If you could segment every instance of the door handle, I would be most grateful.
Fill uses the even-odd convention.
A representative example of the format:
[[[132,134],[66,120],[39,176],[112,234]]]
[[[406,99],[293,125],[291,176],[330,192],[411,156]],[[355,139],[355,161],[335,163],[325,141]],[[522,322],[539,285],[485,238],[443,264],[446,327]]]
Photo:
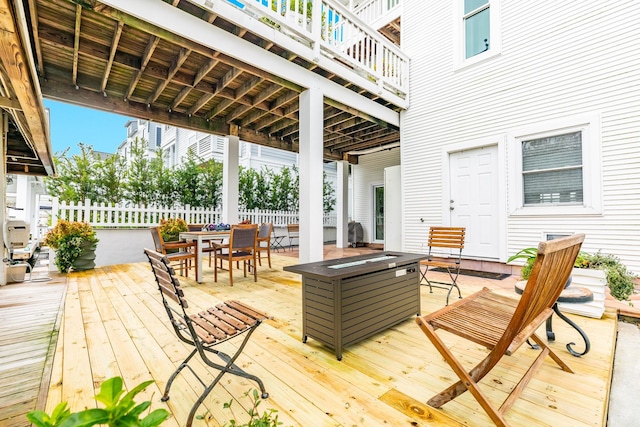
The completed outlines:
[[[454,204],[454,200],[450,200],[450,211],[453,211],[455,208]]]

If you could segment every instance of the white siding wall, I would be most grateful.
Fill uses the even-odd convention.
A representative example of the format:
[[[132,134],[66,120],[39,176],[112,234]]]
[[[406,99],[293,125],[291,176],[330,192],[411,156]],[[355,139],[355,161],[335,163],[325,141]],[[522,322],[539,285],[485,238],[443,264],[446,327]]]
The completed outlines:
[[[384,151],[359,157],[358,164],[352,166],[353,180],[353,220],[362,224],[363,229],[364,241],[370,243],[373,239],[373,220],[372,216],[373,204],[373,185],[377,184],[384,185],[384,168],[391,166],[395,166],[400,164],[400,150],[394,149],[389,151]]]
[[[499,55],[465,68],[454,69],[454,19],[452,2],[431,3],[420,0],[404,0],[402,23],[402,48],[411,58],[411,107],[403,114],[401,130],[403,177],[406,205],[404,211],[405,250],[418,252],[428,223],[441,223],[443,208],[443,147],[462,146],[492,138],[505,142],[504,158],[500,159],[501,167],[507,169],[514,142],[510,137],[518,129],[529,126],[544,128],[545,123],[581,115],[599,117],[600,127],[597,137],[601,146],[601,207],[600,212],[589,215],[569,215],[559,210],[557,215],[514,215],[514,201],[508,199],[504,234],[506,241],[502,259],[522,248],[533,245],[542,239],[545,232],[585,232],[587,236],[583,249],[590,252],[599,250],[617,255],[632,271],[640,272],[640,99],[640,1],[545,1],[536,3],[501,1],[501,35],[502,49]],[[513,176],[506,173],[505,198],[513,184]]]

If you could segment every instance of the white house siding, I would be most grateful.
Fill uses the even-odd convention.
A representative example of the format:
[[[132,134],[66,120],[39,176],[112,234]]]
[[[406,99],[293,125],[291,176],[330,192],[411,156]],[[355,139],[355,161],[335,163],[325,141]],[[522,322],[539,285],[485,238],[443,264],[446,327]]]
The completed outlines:
[[[640,1],[545,1],[536,3],[500,1],[501,54],[464,68],[454,68],[454,2],[426,2],[419,0],[404,0],[402,23],[402,48],[411,58],[411,106],[402,116],[401,131],[403,178],[405,251],[419,251],[429,224],[446,223],[448,205],[443,152],[452,147],[470,148],[494,141],[501,144],[499,163],[505,178],[500,188],[504,202],[500,212],[504,216],[500,259],[504,260],[521,248],[535,245],[546,233],[585,232],[587,237],[582,249],[591,252],[599,250],[617,255],[632,271],[640,272],[640,92]],[[523,129],[542,130],[551,123],[574,117],[594,117],[599,124],[595,156],[601,162],[593,169],[602,176],[596,184],[602,190],[591,215],[577,215],[555,208],[546,215],[518,215],[519,204],[510,195],[518,191],[509,168],[515,142],[511,137]]]
[[[400,150],[396,149],[387,151],[383,151],[376,153],[360,156],[357,165],[352,165],[353,203],[353,220],[362,224],[365,243],[373,241],[373,202],[372,198],[373,194],[373,185],[380,185],[384,184],[384,168],[391,166],[396,166],[400,164]],[[399,188],[394,191],[400,191]]]

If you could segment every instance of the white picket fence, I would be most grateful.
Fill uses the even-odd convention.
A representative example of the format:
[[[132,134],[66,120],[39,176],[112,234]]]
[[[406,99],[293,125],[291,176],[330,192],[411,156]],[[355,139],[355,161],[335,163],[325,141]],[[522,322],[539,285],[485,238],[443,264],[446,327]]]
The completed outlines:
[[[190,224],[206,224],[222,222],[220,211],[196,207],[186,206],[177,208],[173,207],[143,206],[124,204],[91,203],[88,198],[83,202],[73,203],[60,202],[55,196],[52,200],[52,224],[55,225],[59,219],[86,222],[96,228],[146,228],[159,224],[161,219],[174,218],[181,218]],[[284,227],[290,223],[299,223],[298,212],[263,210],[256,210],[250,211],[239,211],[239,221],[247,220],[257,224],[270,221],[276,227]],[[337,218],[335,213],[324,214],[324,227],[336,227]]]

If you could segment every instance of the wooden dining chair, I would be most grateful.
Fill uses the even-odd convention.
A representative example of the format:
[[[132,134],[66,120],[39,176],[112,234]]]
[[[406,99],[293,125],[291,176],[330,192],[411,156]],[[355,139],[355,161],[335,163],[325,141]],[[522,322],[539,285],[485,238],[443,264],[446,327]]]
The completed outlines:
[[[196,249],[196,243],[192,242],[176,241],[178,242],[165,242],[159,227],[151,227],[150,230],[156,251],[165,255],[170,262],[177,262],[181,273],[181,275],[184,267],[185,277],[188,277],[188,271],[193,264],[197,278],[198,268]]]
[[[256,328],[269,317],[265,314],[239,301],[233,300],[225,301],[214,306],[195,313],[186,312],[189,307],[183,290],[173,268],[169,264],[167,256],[149,249],[144,249],[150,264],[170,322],[178,338],[194,349],[190,353],[168,379],[161,401],[167,401],[173,381],[184,368],[188,368],[205,389],[192,406],[186,423],[180,425],[191,426],[197,409],[221,378],[227,373],[254,381],[260,387],[262,400],[269,396],[260,378],[246,372],[235,363]],[[200,375],[189,365],[190,361],[197,353],[206,365],[219,371],[212,379],[208,376]],[[217,344],[245,335],[243,341],[237,340],[240,345],[225,348],[235,349],[231,356],[216,349]],[[213,355],[217,356],[220,360],[212,359]],[[207,386],[207,381],[211,381]]]
[[[533,269],[520,300],[507,296],[486,288],[435,312],[415,319],[418,325],[458,377],[459,381],[428,400],[428,405],[439,408],[468,390],[497,426],[508,426],[504,415],[513,405],[548,354],[566,372],[573,373],[570,367],[536,334],[536,330],[553,314],[553,307],[564,288],[584,239],[584,234],[577,234],[562,238],[540,242]],[[511,355],[529,339],[533,340],[542,350],[529,366],[509,368],[511,372],[525,372],[519,382],[510,386],[511,392],[497,410],[478,384],[500,361],[504,355]],[[467,353],[464,361],[458,359],[454,353],[436,331],[440,329],[485,347],[490,350],[487,356],[474,367],[469,369]],[[522,357],[516,363],[528,363],[529,358]],[[469,348],[458,343],[457,349]]]
[[[269,268],[271,268],[271,239],[273,228],[273,223],[264,223],[259,227],[258,232],[256,246],[258,262],[261,267],[261,262],[262,252],[266,251],[267,255]]]
[[[287,230],[289,242],[289,247],[291,251],[293,247],[293,240],[298,240],[299,242],[299,224],[295,223],[297,224],[287,224]]]
[[[214,250],[214,282],[217,282],[218,270],[218,260],[220,260],[220,268],[222,268],[222,261],[228,261],[229,281],[231,286],[233,286],[233,262],[243,262],[244,276],[247,277],[247,268],[251,271],[253,271],[254,281],[257,281],[256,256],[257,232],[258,224],[239,224],[231,226],[229,244],[223,244],[213,243]],[[227,252],[223,253],[224,248]]]

